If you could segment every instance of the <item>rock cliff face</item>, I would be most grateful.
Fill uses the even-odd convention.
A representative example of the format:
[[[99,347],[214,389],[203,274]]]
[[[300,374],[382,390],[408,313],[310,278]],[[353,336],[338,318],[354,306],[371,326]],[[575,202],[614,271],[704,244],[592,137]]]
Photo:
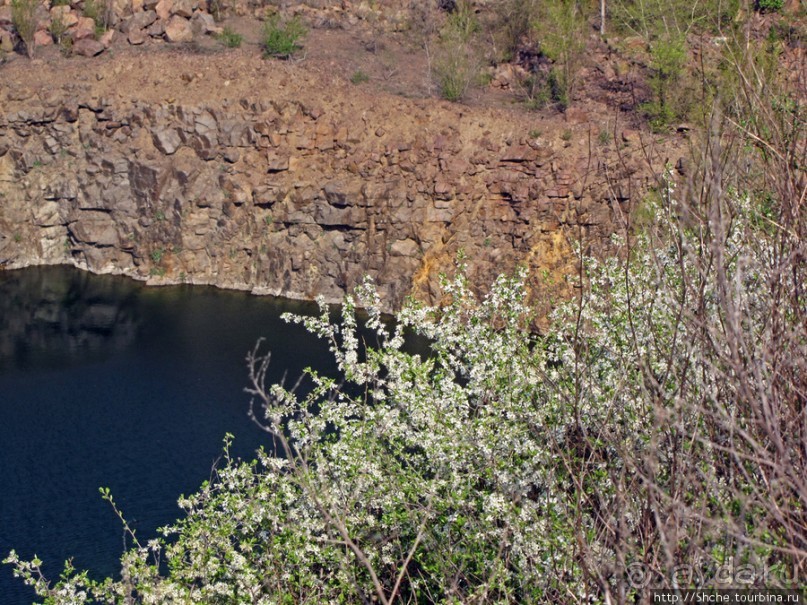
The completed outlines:
[[[288,74],[259,59],[236,70],[255,79],[231,86],[226,58],[179,57],[126,66],[106,61],[91,86],[66,83],[51,93],[35,94],[21,78],[0,93],[0,261],[7,269],[34,264],[68,263],[97,272],[122,273],[157,283],[187,281],[292,297],[337,300],[367,274],[377,282],[387,307],[394,310],[410,292],[426,299],[436,297],[439,272],[450,271],[459,250],[465,251],[469,276],[482,287],[497,274],[526,263],[536,294],[547,280],[557,279],[574,265],[569,236],[604,250],[620,214],[647,188],[650,171],[641,167],[643,154],[632,132],[623,133],[609,151],[596,146],[584,120],[554,129],[523,114],[470,109],[432,100],[409,100],[397,97],[362,98],[347,85],[332,84],[323,96],[324,75],[312,74],[290,85]],[[171,82],[150,81],[162,60],[178,66],[181,77]],[[135,88],[121,95],[117,85],[123,72]]]

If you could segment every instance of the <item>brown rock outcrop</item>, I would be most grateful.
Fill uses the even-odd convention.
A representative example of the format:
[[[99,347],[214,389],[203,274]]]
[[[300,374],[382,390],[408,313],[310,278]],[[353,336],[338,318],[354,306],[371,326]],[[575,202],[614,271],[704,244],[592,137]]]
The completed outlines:
[[[190,21],[178,15],[174,15],[165,26],[164,32],[166,41],[174,43],[189,42],[193,39],[193,30],[191,26]]]
[[[103,43],[92,38],[82,38],[73,44],[73,53],[79,55],[87,57],[92,57],[97,55],[104,51],[106,47]]]
[[[567,236],[582,237],[585,245],[606,251],[618,217],[647,188],[649,175],[640,171],[612,177],[641,151],[623,147],[619,158],[589,158],[557,137],[528,138],[517,114],[383,96],[371,100],[354,96],[354,88],[332,84],[327,97],[320,95],[321,79],[301,75],[296,89],[286,90],[285,75],[258,59],[238,69],[260,80],[226,87],[210,73],[187,80],[173,78],[124,99],[114,96],[119,84],[109,77],[86,85],[66,84],[61,92],[38,95],[11,85],[0,92],[0,262],[8,268],[45,263],[69,263],[98,272],[114,272],[159,282],[184,280],[301,298],[322,295],[335,302],[367,275],[376,280],[388,309],[397,308],[409,293],[432,299],[438,294],[439,273],[451,271],[458,251],[465,251],[469,277],[482,288],[498,274],[523,263],[530,268],[532,292],[563,289],[561,278],[575,266]],[[126,66],[132,82],[161,73],[158,65]],[[168,57],[174,67],[194,69],[193,58]],[[230,59],[224,57],[205,66],[226,72]],[[188,82],[200,81],[196,94]]]

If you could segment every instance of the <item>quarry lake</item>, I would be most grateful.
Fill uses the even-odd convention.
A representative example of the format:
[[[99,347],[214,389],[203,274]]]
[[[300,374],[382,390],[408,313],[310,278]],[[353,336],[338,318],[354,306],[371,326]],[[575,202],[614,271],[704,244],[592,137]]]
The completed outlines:
[[[225,432],[235,435],[233,454],[248,459],[258,447],[270,444],[270,437],[248,419],[246,354],[262,336],[272,353],[269,379],[279,381],[286,372],[291,383],[308,365],[335,376],[336,368],[324,343],[280,319],[282,312],[314,313],[315,305],[196,286],[147,287],[127,278],[91,275],[65,266],[0,272],[0,559],[14,547],[22,558],[41,557],[47,576],[57,577],[65,560],[71,557],[77,569],[91,569],[91,577],[114,574],[123,548],[123,530],[110,505],[101,499],[98,487],[107,486],[142,542],[156,536],[156,529],[180,516],[177,497],[195,491],[210,475],[212,466],[221,454]],[[11,566],[0,566],[0,604],[32,603],[34,592],[12,576]]]

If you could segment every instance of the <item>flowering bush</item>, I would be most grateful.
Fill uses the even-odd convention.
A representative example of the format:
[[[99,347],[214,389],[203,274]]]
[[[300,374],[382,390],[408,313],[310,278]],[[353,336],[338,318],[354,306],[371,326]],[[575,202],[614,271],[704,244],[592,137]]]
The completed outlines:
[[[767,569],[766,584],[797,585],[807,557],[804,427],[805,299],[788,294],[804,276],[804,265],[789,263],[803,245],[775,224],[761,220],[751,197],[732,194],[716,197],[705,207],[682,206],[670,185],[650,211],[653,228],[621,244],[623,254],[600,262],[581,255],[576,298],[557,308],[547,337],[532,334],[524,271],[499,279],[481,300],[474,296],[461,271],[443,286],[448,303],[440,309],[409,303],[392,329],[383,323],[377,294],[368,283],[344,301],[340,323],[332,323],[324,303],[319,317],[288,317],[329,342],[341,374],[339,381],[308,371],[312,388],[304,395],[263,381],[269,359],[256,348],[249,357],[253,415],[272,437],[275,448],[246,463],[226,458],[213,480],[179,504],[186,514],[158,540],[134,545],[122,558],[121,579],[96,582],[69,567],[53,586],[40,575],[38,561],[23,562],[13,552],[6,561],[50,603],[422,603],[628,602],[649,585],[737,586],[736,579],[715,573],[727,560]],[[404,332],[409,328],[431,339],[432,351],[426,358],[404,352]],[[357,332],[356,310],[361,306],[380,345],[365,347]],[[676,570],[696,562],[701,575],[679,579]]]

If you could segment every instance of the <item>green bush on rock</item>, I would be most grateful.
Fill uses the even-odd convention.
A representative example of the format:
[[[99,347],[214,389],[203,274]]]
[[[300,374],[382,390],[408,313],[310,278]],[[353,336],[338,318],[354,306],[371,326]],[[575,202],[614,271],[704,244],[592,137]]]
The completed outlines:
[[[225,26],[222,31],[216,38],[225,46],[229,48],[239,48],[243,41],[243,36],[227,26]]]
[[[781,11],[784,6],[784,0],[757,0],[757,6],[758,10],[762,12],[776,12]]]
[[[11,10],[12,22],[17,33],[25,45],[27,54],[29,58],[34,58],[35,42],[34,38],[37,28],[37,15],[36,15],[38,4],[37,0],[12,0],[11,5]]]
[[[305,27],[297,16],[289,20],[281,20],[280,16],[276,14],[266,20],[263,27],[263,40],[264,56],[286,59],[290,58],[300,48],[299,41],[306,33]]]

